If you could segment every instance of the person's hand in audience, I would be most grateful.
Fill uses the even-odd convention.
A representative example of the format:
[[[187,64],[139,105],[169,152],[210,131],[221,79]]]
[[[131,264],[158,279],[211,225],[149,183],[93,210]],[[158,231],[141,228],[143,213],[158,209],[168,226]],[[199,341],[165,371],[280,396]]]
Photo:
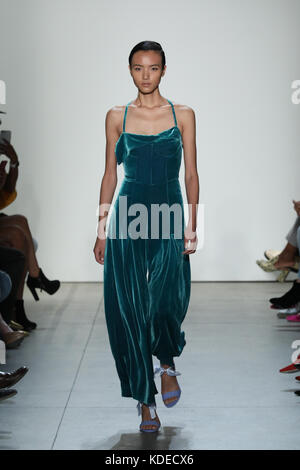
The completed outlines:
[[[3,186],[0,188],[12,193],[15,189],[16,183],[18,176],[18,167],[19,163],[18,156],[12,144],[8,140],[4,138],[3,141],[5,142],[0,142],[0,154],[6,155],[10,160],[10,166],[8,174],[6,175],[6,179]]]
[[[7,178],[7,174],[5,169],[7,162],[6,160],[2,160],[0,163],[0,191],[4,186]]]
[[[7,139],[3,138],[3,140],[4,141],[0,142],[0,154],[3,154],[7,156],[13,164],[17,163],[18,161],[18,156],[13,146]]]
[[[296,212],[298,215],[299,217],[300,215],[300,201],[297,201],[293,200],[294,208]]]

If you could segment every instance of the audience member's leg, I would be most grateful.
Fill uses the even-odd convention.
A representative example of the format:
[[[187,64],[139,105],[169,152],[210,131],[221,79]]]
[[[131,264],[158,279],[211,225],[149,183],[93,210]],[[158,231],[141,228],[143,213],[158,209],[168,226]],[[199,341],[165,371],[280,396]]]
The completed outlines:
[[[295,263],[295,258],[299,252],[299,245],[297,239],[297,231],[300,225],[300,218],[298,215],[292,227],[286,236],[287,244],[283,250],[280,254],[278,260],[273,266],[277,268],[288,267],[292,267]]]
[[[4,319],[7,324],[13,319],[14,306],[17,298],[17,294],[20,282],[23,275],[26,263],[26,259],[24,253],[20,250],[14,248],[2,247],[0,245],[0,269],[8,273],[10,277],[12,282],[12,286],[10,294],[0,303],[0,310]]]
[[[10,293],[12,286],[11,278],[10,277],[5,271],[1,270],[0,271],[0,302],[2,302]]]
[[[18,226],[8,226],[6,232],[9,237],[14,249],[21,251],[25,257],[25,261],[24,268],[20,274],[20,279],[17,292],[17,299],[22,299],[23,295],[25,280],[28,270],[28,245],[26,237],[22,229]],[[1,235],[3,238],[3,233]],[[1,228],[0,231],[1,234]]]
[[[295,263],[295,257],[297,256],[298,252],[298,248],[293,246],[289,243],[288,242],[284,249],[280,254],[277,262],[275,264],[274,262],[274,267],[278,268],[279,269],[284,268],[293,267]]]
[[[26,263],[23,270],[20,283],[19,283],[15,305],[16,315],[15,313],[16,320],[24,326],[24,328],[36,328],[36,323],[30,321],[26,316],[24,307],[23,294],[26,276],[28,272],[27,284],[35,299],[39,300],[35,289],[38,288],[44,289],[49,294],[53,294],[60,288],[60,280],[55,280],[51,281],[47,278],[38,264],[35,254],[36,245],[34,243],[26,217],[19,215],[10,216],[0,217],[0,239],[5,237],[5,234],[9,236],[9,240],[13,245],[13,247],[23,251],[25,255]]]
[[[300,247],[300,226],[298,226],[297,231],[297,239],[298,247]],[[299,266],[298,274],[297,278],[298,276],[297,282],[300,283],[300,268]]]
[[[8,216],[0,218],[0,234],[4,231],[11,230],[11,227],[16,228],[22,231],[26,240],[26,244],[27,248],[26,251],[28,263],[28,268],[29,274],[33,277],[37,277],[39,274],[39,267],[37,259],[35,253],[35,248],[27,218],[21,215],[17,214],[17,215]]]
[[[286,236],[286,240],[289,242],[287,243],[291,245],[294,247],[300,248],[297,239],[297,230],[300,225],[300,216],[297,216],[296,220],[295,220],[294,224]]]
[[[5,321],[0,313],[0,337],[3,334],[13,332],[13,331]]]

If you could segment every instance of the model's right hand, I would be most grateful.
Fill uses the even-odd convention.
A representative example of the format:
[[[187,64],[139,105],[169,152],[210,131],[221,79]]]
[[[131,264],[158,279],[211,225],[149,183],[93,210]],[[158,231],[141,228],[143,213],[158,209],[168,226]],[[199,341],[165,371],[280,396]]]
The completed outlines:
[[[104,265],[104,260],[105,246],[106,240],[105,238],[101,239],[97,237],[94,248],[94,253],[96,261],[100,264]]]

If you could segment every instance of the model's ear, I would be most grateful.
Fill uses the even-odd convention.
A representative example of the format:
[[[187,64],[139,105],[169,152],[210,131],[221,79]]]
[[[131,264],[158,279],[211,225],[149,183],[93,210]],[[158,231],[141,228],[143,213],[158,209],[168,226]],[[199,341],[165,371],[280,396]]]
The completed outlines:
[[[160,76],[164,76],[166,71],[167,66],[165,64],[163,71],[162,70],[162,75]]]

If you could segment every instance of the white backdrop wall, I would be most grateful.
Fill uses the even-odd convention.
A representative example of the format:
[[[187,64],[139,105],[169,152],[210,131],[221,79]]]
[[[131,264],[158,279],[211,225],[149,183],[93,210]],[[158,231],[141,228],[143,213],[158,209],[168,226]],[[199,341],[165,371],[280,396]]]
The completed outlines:
[[[292,206],[292,199],[300,200],[299,176],[300,122],[300,106],[291,102],[291,83],[300,77],[297,46],[300,42],[300,0],[153,0],[149,2],[114,0],[1,0],[0,79],[4,80],[7,87],[6,104],[0,107],[8,113],[0,128],[12,130],[12,141],[18,153],[21,164],[17,185],[18,197],[4,212],[24,214],[28,218],[33,235],[39,243],[37,254],[40,266],[50,278],[58,278],[62,281],[103,281],[103,267],[96,263],[93,253],[97,221],[96,212],[105,161],[105,114],[113,106],[127,103],[138,94],[128,71],[128,56],[134,44],[147,39],[161,42],[166,54],[167,72],[160,85],[161,95],[175,102],[191,106],[196,112],[198,164],[200,183],[200,203],[204,205],[204,225],[198,228],[198,237],[204,232],[204,246],[191,257],[193,281],[268,280],[275,279],[275,275],[262,272],[255,263],[266,248],[284,248],[286,234],[296,216]],[[122,165],[118,170],[119,179],[115,199],[123,174]],[[181,179],[184,196],[184,169],[182,165]]]

